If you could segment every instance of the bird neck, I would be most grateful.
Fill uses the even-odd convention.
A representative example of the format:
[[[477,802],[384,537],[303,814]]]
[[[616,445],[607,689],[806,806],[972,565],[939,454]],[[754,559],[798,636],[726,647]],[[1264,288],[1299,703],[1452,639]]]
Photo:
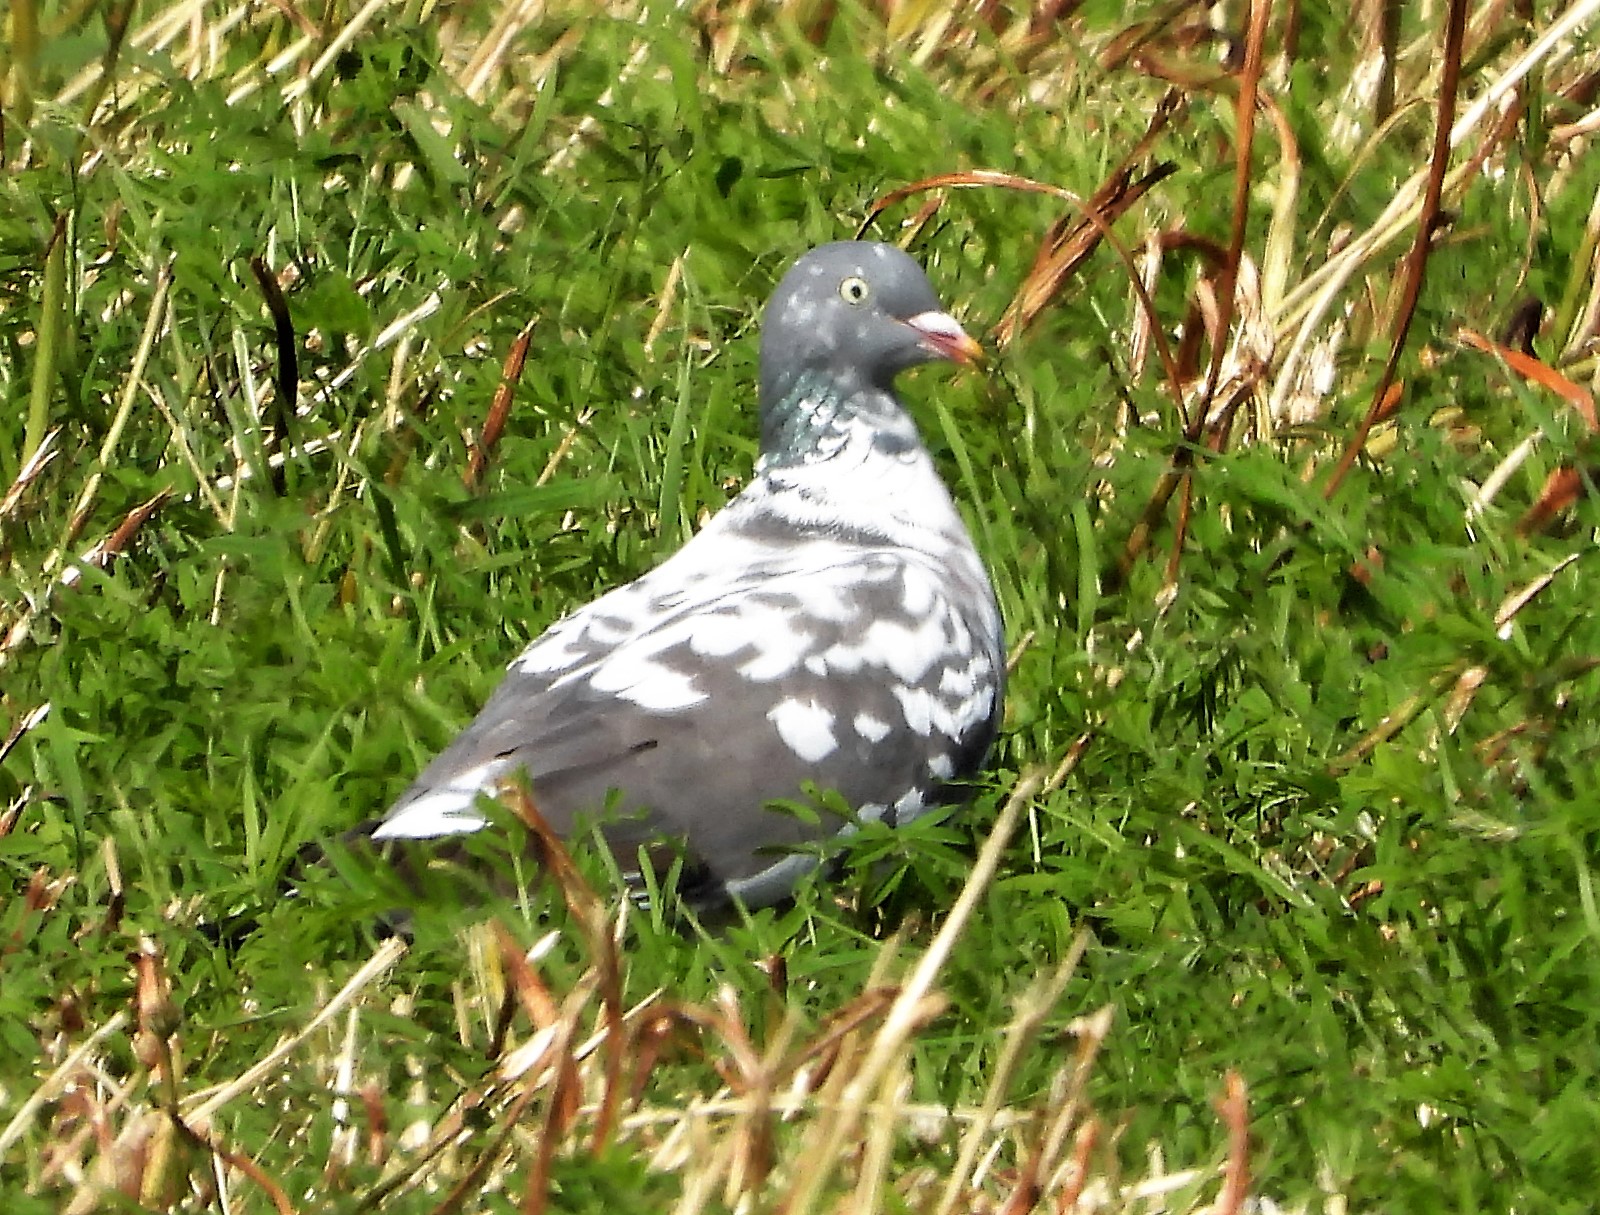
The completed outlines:
[[[726,511],[728,528],[761,534],[817,535],[869,545],[890,544],[941,554],[970,545],[959,513],[908,415],[891,393],[870,388],[842,394],[825,385],[798,388],[777,410],[769,410],[763,418],[763,452],[737,510]]]
[[[790,468],[846,457],[847,464],[865,461],[876,455],[899,458],[922,447],[914,424],[890,391],[862,382],[850,382],[838,376],[801,372],[780,395],[763,394],[761,417],[761,454],[758,470]]]

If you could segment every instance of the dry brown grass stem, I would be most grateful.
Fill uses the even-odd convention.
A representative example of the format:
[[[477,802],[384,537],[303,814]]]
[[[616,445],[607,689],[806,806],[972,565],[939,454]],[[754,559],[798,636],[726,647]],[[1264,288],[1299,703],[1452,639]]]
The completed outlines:
[[[0,1134],[0,1159],[5,1159],[11,1150],[22,1138],[47,1105],[57,1097],[89,1067],[103,1044],[121,1032],[128,1025],[130,1013],[121,1009],[96,1028],[63,1059],[61,1063],[32,1090]]]
[[[1025,808],[1046,785],[1045,773],[1038,768],[1024,775],[1014,788],[976,860],[971,873],[941,929],[917,963],[874,1038],[865,1060],[847,1085],[838,1116],[816,1126],[804,1156],[820,1165],[805,1172],[782,1205],[786,1215],[805,1215],[815,1206],[832,1171],[819,1163],[838,1161],[842,1144],[852,1138],[874,1096],[887,1099],[880,1091],[893,1061],[903,1052],[910,1036],[925,1019],[932,986],[994,874]]]
[[[319,38],[318,43],[322,47],[321,52],[308,69],[285,87],[283,94],[286,101],[291,103],[303,98],[317,81],[355,41],[369,23],[385,8],[396,4],[398,0],[368,0],[339,27],[333,37],[324,43]]]
[[[1062,1193],[1062,1210],[1070,1209],[1069,1198],[1085,1181],[1088,1168],[1088,1154],[1099,1134],[1092,1116],[1084,1120],[1088,1108],[1087,1087],[1101,1048],[1111,1032],[1115,1008],[1106,1006],[1086,1016],[1076,1018],[1069,1028],[1078,1041],[1070,1069],[1063,1074],[1064,1091],[1051,1093],[1056,1111],[1039,1143],[1037,1167],[1047,1190],[1059,1187]],[[1063,1158],[1067,1135],[1076,1128],[1077,1149],[1071,1156]]]
[[[155,343],[165,323],[167,298],[172,279],[170,266],[163,266],[157,274],[154,291],[132,364],[127,374],[117,409],[101,443],[98,465],[86,482],[73,509],[67,532],[60,544],[45,562],[45,572],[54,572],[59,566],[63,553],[73,542],[86,522],[104,476],[113,465],[123,432],[132,414]]]
[[[643,345],[646,355],[652,355],[656,343],[666,328],[682,282],[685,264],[690,251],[687,247],[674,258],[657,301],[655,314],[647,330]]]
[[[1249,1190],[1249,1151],[1247,1090],[1243,1078],[1235,1071],[1230,1070],[1226,1075],[1224,1095],[1216,1102],[1218,1112],[1228,1130],[1229,1144],[1222,1192],[1213,1208],[1217,1215],[1238,1215]]]
[[[954,1215],[963,1202],[975,1163],[1007,1099],[1013,1079],[1047,1018],[1057,1006],[1088,945],[1088,934],[1080,931],[1067,955],[1050,974],[1036,981],[1020,998],[1016,1012],[1003,1035],[1004,1046],[991,1074],[984,1101],[964,1135],[937,1210],[938,1215]]]
[[[463,474],[463,482],[468,489],[479,489],[492,454],[504,432],[525,364],[536,319],[526,324],[513,342],[504,360],[501,379],[497,387],[480,433],[469,449],[468,464]]]
[[[518,37],[546,10],[546,0],[516,0],[499,6],[490,28],[479,40],[469,61],[458,75],[458,82],[465,95],[476,101],[484,99],[490,81],[496,73],[503,70],[507,60],[514,52]]]
[[[568,169],[587,140],[599,129],[600,121],[598,115],[612,106],[618,91],[626,88],[648,60],[651,43],[642,37],[633,52],[618,72],[616,80],[607,88],[575,126],[568,138],[544,163],[543,172],[548,175],[558,175]],[[684,0],[677,0],[680,7],[684,6]]]
[[[572,423],[564,427],[561,438],[535,481],[535,486],[544,486],[554,478],[561,465],[572,451],[582,430],[593,420],[596,411],[591,407],[584,407],[578,414]]]
[[[1407,697],[1353,745],[1328,764],[1328,771],[1335,776],[1342,775],[1366,760],[1383,744],[1394,738],[1442,695],[1446,689],[1453,685],[1470,664],[1459,660],[1433,676],[1424,689]]]
[[[1571,553],[1560,559],[1546,572],[1507,596],[1495,612],[1494,623],[1498,636],[1503,640],[1510,639],[1512,626],[1518,614],[1554,582],[1561,573],[1576,562],[1585,553],[1581,551]]]
[[[0,763],[3,763],[5,759],[27,733],[43,722],[50,712],[50,702],[46,701],[25,712],[18,715],[0,743]],[[5,831],[0,831],[0,838],[4,835]]]
[[[1419,220],[1430,168],[1423,168],[1401,183],[1376,221],[1357,234],[1286,294],[1276,318],[1279,336],[1295,335],[1281,366],[1273,401],[1275,411],[1294,382],[1294,371],[1324,329],[1324,319],[1353,276],[1381,250]],[[1515,91],[1528,73],[1539,67],[1548,69],[1565,60],[1575,49],[1574,35],[1600,14],[1600,0],[1581,0],[1566,10],[1478,95],[1449,129],[1450,147],[1460,146]],[[1446,176],[1441,193],[1453,197],[1476,171],[1462,165]]]
[[[1272,8],[1271,0],[1251,0],[1244,63],[1238,75],[1235,114],[1235,154],[1234,191],[1228,251],[1218,279],[1219,312],[1208,370],[1198,409],[1193,412],[1186,441],[1195,442],[1220,378],[1235,305],[1235,286],[1244,249],[1250,199],[1256,111],[1264,57],[1265,40]]]
[[[1332,498],[1364,448],[1392,385],[1417,306],[1440,212],[1452,144],[1453,118],[1459,81],[1466,19],[1466,0],[1448,0],[1441,55],[1443,63],[1433,146],[1414,241],[1406,261],[1403,294],[1388,355],[1367,412],[1346,445],[1344,452],[1323,488],[1324,498]]]
[[[47,431],[33,451],[26,458],[0,503],[0,538],[4,535],[3,525],[18,514],[29,490],[44,470],[58,455],[56,444],[62,429],[58,426]]]
[[[106,569],[169,497],[169,490],[163,489],[151,498],[133,507],[113,531],[81,554],[77,562],[61,569],[54,579],[47,581],[42,592],[35,595],[0,632],[0,670],[6,666],[12,654],[26,643],[31,634],[33,624],[39,614],[47,609],[53,597],[59,590],[73,588],[80,581],[84,567]]]
[[[383,976],[406,953],[407,947],[399,938],[391,938],[381,943],[370,959],[295,1033],[287,1037],[245,1071],[223,1086],[190,1094],[181,1103],[186,1121],[203,1125],[228,1103],[253,1090],[351,1004],[359,995]]]

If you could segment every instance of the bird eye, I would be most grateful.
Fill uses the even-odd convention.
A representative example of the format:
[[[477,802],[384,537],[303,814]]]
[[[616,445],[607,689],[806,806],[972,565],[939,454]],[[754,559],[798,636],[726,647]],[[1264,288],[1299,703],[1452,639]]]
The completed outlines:
[[[865,280],[857,276],[850,276],[841,282],[839,290],[841,298],[847,303],[854,305],[860,305],[866,301],[870,293],[868,285]]]

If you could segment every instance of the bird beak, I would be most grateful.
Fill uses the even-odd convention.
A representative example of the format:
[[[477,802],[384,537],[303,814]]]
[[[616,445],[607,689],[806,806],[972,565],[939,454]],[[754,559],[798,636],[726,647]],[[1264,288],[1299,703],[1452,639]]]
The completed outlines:
[[[936,357],[966,365],[983,360],[983,349],[951,315],[938,311],[927,311],[904,319],[904,323],[918,333],[923,347]]]

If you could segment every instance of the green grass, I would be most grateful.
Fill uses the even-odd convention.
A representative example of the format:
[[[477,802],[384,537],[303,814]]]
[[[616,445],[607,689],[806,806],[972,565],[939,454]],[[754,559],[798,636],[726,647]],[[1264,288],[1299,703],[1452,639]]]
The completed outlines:
[[[1546,30],[1584,17],[1579,36],[1541,49],[1513,122],[1479,121],[1459,140],[1397,374],[1400,406],[1359,440],[1400,324],[1416,218],[1439,117],[1445,22],[1398,5],[1393,116],[1351,84],[1375,69],[1381,34],[1334,5],[1302,4],[1293,54],[1274,5],[1257,109],[1242,228],[1235,229],[1240,78],[1162,6],[1088,4],[1032,27],[1025,4],[980,24],[911,3],[888,22],[858,5],[563,5],[524,25],[509,6],[142,4],[77,5],[13,0],[0,203],[0,483],[47,447],[0,513],[4,829],[0,841],[0,1191],[10,1212],[102,1209],[227,1210],[670,1210],[1021,1209],[1035,1180],[1045,1207],[1146,1210],[1171,1176],[1167,1209],[1239,1209],[1224,1164],[1290,1210],[1589,1210],[1600,1091],[1600,690],[1590,435],[1578,409],[1457,334],[1497,336],[1529,294],[1554,312],[1531,349],[1575,384],[1593,384],[1597,163],[1572,125],[1593,112],[1594,4],[1547,5],[1532,28],[1503,13],[1466,30],[1457,118]],[[1184,101],[1135,166],[1174,168],[1110,227],[1124,252],[1158,262],[1143,310],[1122,255],[1101,240],[983,375],[919,372],[904,387],[998,584],[1017,664],[994,768],[967,814],[861,840],[841,881],[708,935],[655,911],[630,913],[616,949],[578,884],[536,884],[519,906],[426,918],[411,950],[366,973],[384,876],[349,861],[280,897],[298,850],[380,810],[473,712],[517,648],[570,608],[652,566],[733,495],[754,461],[755,317],[784,264],[806,246],[854,233],[877,197],[935,174],[992,168],[1090,196],[1135,147],[1169,87]],[[921,193],[884,211],[873,230],[909,245],[974,332],[991,330],[1028,286],[1042,241],[1082,213],[1059,198],[995,186]],[[1248,359],[1231,350],[1212,400],[1232,421],[1203,431],[1204,311],[1237,236]],[[479,489],[462,478],[515,339],[531,323],[528,358]],[[251,258],[277,277],[291,322],[299,383],[288,411],[272,318]],[[1008,800],[1019,817],[988,878],[967,876]],[[1156,349],[1135,361],[1140,326],[1170,346],[1184,383],[1180,410]],[[1232,1071],[1247,1093],[1248,1144],[1216,1107]],[[1526,519],[1561,470],[1577,475],[1576,499]],[[533,1041],[546,1061],[512,1076],[505,1055]],[[531,967],[518,960],[555,923],[568,929]],[[605,891],[604,860],[580,851],[580,870]],[[577,1048],[607,1026],[621,1055]],[[306,1030],[264,1075],[249,1069]]]

